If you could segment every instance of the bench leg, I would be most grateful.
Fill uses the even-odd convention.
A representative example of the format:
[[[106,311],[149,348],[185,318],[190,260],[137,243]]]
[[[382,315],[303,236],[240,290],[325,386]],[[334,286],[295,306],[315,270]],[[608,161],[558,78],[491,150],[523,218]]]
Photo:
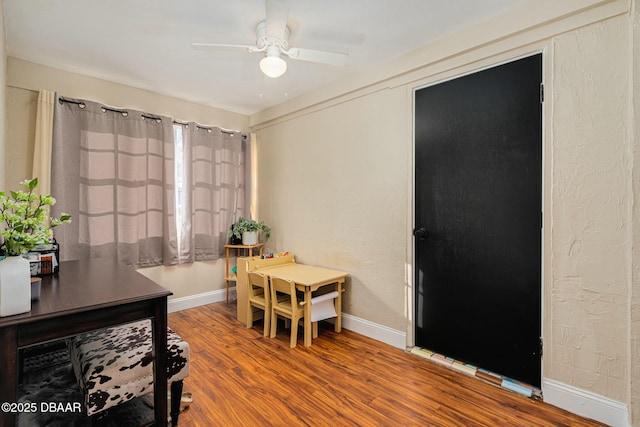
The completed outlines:
[[[91,427],[105,427],[108,425],[109,419],[109,409],[100,412],[89,417],[91,424],[90,422]]]
[[[178,426],[178,419],[180,412],[180,408],[182,395],[183,385],[183,380],[171,382],[171,426]]]

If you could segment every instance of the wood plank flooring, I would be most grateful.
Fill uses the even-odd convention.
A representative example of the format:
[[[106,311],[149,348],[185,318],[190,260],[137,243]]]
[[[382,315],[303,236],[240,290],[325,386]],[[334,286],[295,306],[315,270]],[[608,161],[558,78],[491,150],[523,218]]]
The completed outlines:
[[[337,334],[328,325],[320,327],[320,335],[308,349],[302,345],[302,327],[296,349],[289,348],[288,332],[280,323],[276,339],[264,338],[260,320],[249,330],[236,319],[235,302],[228,304],[223,302],[169,314],[169,325],[190,343],[191,355],[190,376],[184,381],[184,391],[193,392],[193,404],[180,416],[179,426],[188,426],[377,426],[600,426],[604,424],[585,419],[552,406],[496,387],[395,348],[347,330]]]

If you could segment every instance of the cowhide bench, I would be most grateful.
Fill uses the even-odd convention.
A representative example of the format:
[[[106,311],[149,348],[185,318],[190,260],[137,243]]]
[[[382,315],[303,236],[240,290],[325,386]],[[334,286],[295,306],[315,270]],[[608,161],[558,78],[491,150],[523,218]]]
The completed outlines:
[[[153,392],[153,378],[151,326],[150,319],[111,328],[94,331],[76,336],[68,341],[69,352],[76,377],[82,394],[87,415],[91,416],[137,397]],[[171,398],[170,414],[173,427],[178,424],[183,383],[183,379],[189,375],[189,344],[168,327],[167,334],[167,378],[170,384]]]

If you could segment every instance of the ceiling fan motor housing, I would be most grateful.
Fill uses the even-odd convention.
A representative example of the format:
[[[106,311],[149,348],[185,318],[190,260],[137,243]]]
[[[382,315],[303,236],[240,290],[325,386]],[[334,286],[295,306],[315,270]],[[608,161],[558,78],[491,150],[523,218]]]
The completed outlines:
[[[276,46],[285,51],[289,49],[288,43],[290,34],[290,30],[288,26],[285,27],[284,32],[281,39],[276,37],[268,36],[267,33],[267,25],[265,19],[258,24],[256,28],[257,38],[256,43],[257,47],[261,50],[267,47],[272,46]]]

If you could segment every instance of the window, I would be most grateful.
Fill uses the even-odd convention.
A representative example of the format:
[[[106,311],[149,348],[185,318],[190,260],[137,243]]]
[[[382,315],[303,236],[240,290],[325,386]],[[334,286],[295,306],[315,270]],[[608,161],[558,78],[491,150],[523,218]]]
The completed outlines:
[[[240,133],[228,131],[215,127],[202,126],[195,123],[174,124],[173,133],[175,152],[175,220],[177,239],[178,263],[219,259],[223,253],[227,238],[226,234],[232,222],[244,214],[246,192],[245,169],[248,143]]]

